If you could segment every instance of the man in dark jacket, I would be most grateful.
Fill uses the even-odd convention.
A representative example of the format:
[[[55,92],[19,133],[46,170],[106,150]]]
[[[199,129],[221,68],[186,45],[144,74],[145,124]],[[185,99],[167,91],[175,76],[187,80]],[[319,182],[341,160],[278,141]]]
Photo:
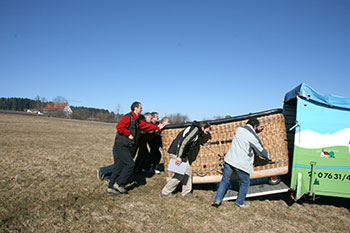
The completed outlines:
[[[140,102],[134,102],[131,106],[131,112],[123,116],[116,126],[117,130],[117,133],[114,146],[116,154],[116,161],[114,165],[113,170],[107,190],[107,193],[116,194],[126,194],[127,190],[125,189],[125,185],[127,184],[130,177],[132,175],[135,164],[131,153],[137,145],[135,141],[139,129],[150,131],[161,130],[165,125],[161,124],[157,126],[143,121],[139,119],[139,117],[142,111],[142,106]]]
[[[192,162],[196,159],[196,156],[193,156],[192,153],[195,148],[199,146],[198,144],[201,138],[207,136],[210,132],[211,128],[209,122],[201,122],[200,126],[196,121],[190,126],[186,127],[184,130],[179,133],[172,143],[168,151],[169,155],[171,159],[175,159],[178,166],[182,163],[186,163],[186,169],[184,175],[176,173],[174,175],[164,187],[161,192],[161,197],[169,197],[174,196],[172,192],[174,191],[180,182],[182,182],[182,197],[194,197],[192,193],[192,170],[191,166]]]
[[[160,149],[162,146],[161,137],[159,132],[155,132],[154,134],[153,132],[153,136],[149,143],[150,148],[151,162],[151,169],[157,174],[161,173],[160,172],[158,167],[161,159],[161,154]],[[152,112],[152,118],[151,123],[156,125],[160,125],[158,113],[156,112]]]

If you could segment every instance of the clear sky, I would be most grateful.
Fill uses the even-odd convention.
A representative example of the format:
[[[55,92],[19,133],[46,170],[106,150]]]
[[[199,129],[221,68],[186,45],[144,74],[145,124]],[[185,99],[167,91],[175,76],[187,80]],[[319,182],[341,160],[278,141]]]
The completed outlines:
[[[350,97],[350,0],[240,0],[81,0],[0,0],[0,97],[21,97],[34,99],[38,95],[50,101],[59,96],[66,97],[70,105],[100,108],[122,113],[128,112],[132,102],[136,100],[142,102],[144,111],[158,111],[161,117],[167,114],[180,113],[189,116],[190,120],[212,119],[217,116],[234,116],[277,108],[281,108],[285,93],[304,82],[320,93]]]

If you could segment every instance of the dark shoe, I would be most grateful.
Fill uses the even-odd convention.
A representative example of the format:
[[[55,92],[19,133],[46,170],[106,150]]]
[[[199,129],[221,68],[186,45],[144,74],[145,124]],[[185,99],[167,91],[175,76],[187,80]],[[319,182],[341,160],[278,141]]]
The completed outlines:
[[[221,204],[222,203],[218,201],[214,201],[212,204],[212,206],[218,208]]]
[[[114,189],[118,191],[122,194],[128,194],[128,192],[124,187],[120,186],[119,186],[116,182],[113,186]]]
[[[190,193],[183,196],[183,198],[197,199],[199,198],[199,196],[192,194],[194,193]]]
[[[240,205],[236,203],[235,204],[236,206],[240,208],[249,208],[249,205],[244,204]]]
[[[118,195],[121,193],[113,188],[107,188],[106,192],[110,194]]]
[[[97,179],[102,180],[104,179],[105,175],[101,173],[101,169],[99,167],[97,170],[96,168],[97,175]]]
[[[160,195],[161,198],[166,198],[170,197],[174,198],[177,196],[175,194],[171,193],[166,195],[161,192]]]

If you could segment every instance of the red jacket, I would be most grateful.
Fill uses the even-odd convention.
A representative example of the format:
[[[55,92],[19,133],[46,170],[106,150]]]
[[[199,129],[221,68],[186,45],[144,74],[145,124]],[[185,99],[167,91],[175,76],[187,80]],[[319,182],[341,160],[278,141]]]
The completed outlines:
[[[126,115],[122,117],[122,118],[118,123],[116,127],[117,131],[121,134],[128,137],[131,133],[129,132],[128,128],[130,124],[130,116],[128,115]],[[139,129],[150,131],[160,130],[158,126],[142,121],[143,120],[138,120],[138,116],[132,111],[135,121],[139,121]]]

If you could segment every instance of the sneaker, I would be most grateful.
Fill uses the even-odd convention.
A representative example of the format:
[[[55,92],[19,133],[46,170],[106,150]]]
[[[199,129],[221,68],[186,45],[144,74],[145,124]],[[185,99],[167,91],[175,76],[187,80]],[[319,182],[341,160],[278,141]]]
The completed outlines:
[[[193,193],[189,193],[181,197],[186,198],[197,199],[200,197],[196,195],[194,195]]]
[[[121,193],[113,188],[107,188],[106,192],[110,194],[118,195]]]
[[[116,182],[113,186],[114,189],[118,191],[122,194],[128,194],[128,192],[124,187],[120,186],[119,186]]]
[[[249,208],[249,205],[245,204],[240,205],[236,203],[235,204],[236,206],[240,208]]]
[[[96,169],[97,175],[97,179],[102,180],[104,179],[105,175],[101,173],[101,168],[97,168],[99,169]]]
[[[175,198],[176,196],[176,195],[172,193],[168,194],[163,194],[161,191],[160,193],[160,197],[162,198],[166,198],[170,197]]]
[[[218,208],[221,204],[221,202],[216,200],[212,203],[212,206]]]

